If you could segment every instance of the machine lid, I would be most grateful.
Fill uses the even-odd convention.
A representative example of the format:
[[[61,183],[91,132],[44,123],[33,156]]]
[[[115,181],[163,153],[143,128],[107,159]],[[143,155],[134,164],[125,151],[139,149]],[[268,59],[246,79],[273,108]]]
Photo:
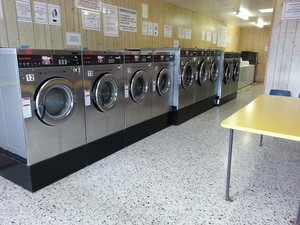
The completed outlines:
[[[76,103],[75,105],[76,94],[75,96],[74,86],[67,80],[63,78],[53,78],[43,83],[41,87],[37,91],[35,97],[35,108],[37,116],[41,121],[48,125],[53,126],[58,125],[69,119],[74,110]]]
[[[112,110],[115,106],[117,101],[118,93],[118,88],[117,84],[116,79],[113,74],[107,73],[99,77],[101,78],[96,81],[96,82],[93,89],[94,96],[93,97],[94,103],[96,106],[96,108],[103,112],[106,112]]]
[[[159,73],[157,77],[156,87],[157,91],[160,96],[166,96],[170,90],[171,86],[171,71],[167,68],[163,68]]]
[[[217,80],[219,76],[220,61],[221,60],[217,58],[217,59],[214,60],[211,65],[210,72],[210,78],[211,82],[213,82],[217,81]]]
[[[225,84],[228,84],[230,82],[233,75],[233,63],[230,62],[230,63],[225,64],[225,67],[223,80]]]
[[[203,86],[209,77],[210,75],[210,63],[209,59],[206,59],[204,60],[198,64],[197,72],[198,72],[199,83],[202,87]]]
[[[234,64],[233,75],[233,81],[238,81],[239,77],[240,67],[240,62],[239,61]]]
[[[133,76],[130,83],[130,94],[134,102],[138,103],[143,102],[146,98],[148,93],[149,85],[147,78],[148,74],[144,71],[142,70],[138,70]]]
[[[191,86],[193,84],[194,76],[194,69],[193,65],[191,61],[187,61],[184,65],[182,70],[181,77],[182,85],[185,90],[188,90]]]

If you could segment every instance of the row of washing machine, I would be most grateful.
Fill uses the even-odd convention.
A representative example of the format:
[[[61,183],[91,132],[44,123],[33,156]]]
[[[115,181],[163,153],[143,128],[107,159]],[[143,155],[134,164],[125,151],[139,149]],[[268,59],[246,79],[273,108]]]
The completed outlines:
[[[4,162],[0,167],[0,174],[29,190],[34,191],[108,155],[172,124],[178,124],[214,106],[216,97],[223,98],[222,92],[228,91],[222,86],[231,82],[222,78],[224,52],[217,50],[193,49],[153,49],[110,51],[89,51],[12,49],[1,48],[0,53],[0,124],[2,128],[0,132],[0,164]],[[231,77],[235,67],[230,66],[229,73]],[[225,66],[224,78],[227,73],[227,67]]]

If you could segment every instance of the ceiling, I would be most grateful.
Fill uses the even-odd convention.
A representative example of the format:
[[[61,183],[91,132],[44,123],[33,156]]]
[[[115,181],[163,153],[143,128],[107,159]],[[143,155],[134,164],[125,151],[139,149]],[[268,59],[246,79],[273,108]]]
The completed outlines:
[[[264,20],[264,25],[270,25],[272,20],[272,13],[262,13],[258,11],[258,9],[271,8],[273,7],[273,0],[164,0],[167,2],[198,13],[204,15],[223,21],[225,21],[231,24],[241,27],[253,26],[259,17]],[[243,20],[236,16],[236,13],[240,8],[248,10],[249,20]]]

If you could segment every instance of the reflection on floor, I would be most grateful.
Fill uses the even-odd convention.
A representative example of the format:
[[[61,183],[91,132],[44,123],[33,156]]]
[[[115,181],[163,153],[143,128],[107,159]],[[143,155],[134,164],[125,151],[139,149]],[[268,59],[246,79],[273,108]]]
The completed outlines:
[[[221,106],[212,109],[178,126],[172,126],[146,138],[33,194],[0,177],[0,224],[116,224],[120,225],[129,224],[139,225],[144,224],[210,224],[217,225],[263,224],[280,225],[289,224],[295,220],[300,198],[300,143],[265,136],[263,147],[258,147],[259,135],[236,131],[234,143],[231,188],[231,194],[234,202],[224,201],[229,130],[220,127],[221,121],[262,93],[263,85],[253,85],[240,90],[237,98]]]

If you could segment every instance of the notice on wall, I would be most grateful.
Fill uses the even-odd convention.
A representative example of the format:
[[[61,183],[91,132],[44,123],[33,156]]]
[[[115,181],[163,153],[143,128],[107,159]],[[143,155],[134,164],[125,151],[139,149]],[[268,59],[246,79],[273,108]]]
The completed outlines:
[[[88,29],[93,30],[100,31],[100,13],[93,12],[84,10],[82,10],[82,15],[83,27],[84,29]]]
[[[179,40],[174,40],[174,45],[173,46],[177,48],[178,46],[179,48]],[[180,80],[181,80],[181,79],[180,78]]]
[[[76,6],[78,8],[82,8],[94,11],[101,12],[101,0],[75,0]]]
[[[295,19],[300,19],[300,1],[296,2],[284,2],[282,14],[282,20]]]
[[[142,3],[142,18],[148,19],[148,4]]]
[[[61,6],[57,5],[48,4],[48,12],[49,24],[52,25],[61,26],[61,18],[60,7]]]
[[[185,39],[187,39],[191,40],[192,38],[192,29],[185,29]]]
[[[185,37],[185,32],[186,32],[185,28],[179,27],[178,30],[178,38],[184,39]]]
[[[119,19],[120,29],[121,31],[132,32],[137,32],[137,11],[129,9],[119,7]]]
[[[66,32],[66,37],[67,45],[70,46],[81,46],[81,35],[80,33]]]
[[[30,0],[16,0],[16,6],[17,18],[18,22],[27,22],[31,23],[32,21],[31,13],[31,9]]]
[[[213,30],[212,35],[212,43],[215,44],[217,43],[217,30]]]
[[[47,6],[47,5],[48,4],[39,2],[34,2],[34,13],[35,23],[42,24],[48,24]]]
[[[168,38],[172,38],[172,26],[168,25],[164,25],[164,37]]]
[[[219,25],[218,24],[217,39],[217,46],[220,47],[226,47],[227,39],[227,27]]]
[[[207,31],[206,34],[206,40],[207,42],[211,42],[212,40],[212,33]]]
[[[118,17],[118,7],[113,5],[105,4],[103,4],[103,24],[104,35],[107,36],[118,37],[119,35],[118,28],[119,30]]]
[[[153,23],[153,35],[157,37],[158,35],[158,23]]]
[[[154,36],[154,23],[153,22],[149,22],[148,20],[148,35],[150,36]]]
[[[2,0],[0,0],[0,19],[3,19],[4,18],[3,13],[3,9]]]
[[[202,35],[201,40],[204,41],[205,41],[206,35],[206,31],[202,31]]]
[[[148,35],[148,22],[144,20],[142,22],[142,35]]]

